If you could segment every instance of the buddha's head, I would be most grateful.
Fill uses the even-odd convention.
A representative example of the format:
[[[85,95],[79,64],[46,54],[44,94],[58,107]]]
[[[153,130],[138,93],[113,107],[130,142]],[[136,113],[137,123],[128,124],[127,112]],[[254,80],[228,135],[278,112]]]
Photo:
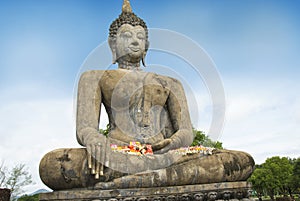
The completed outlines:
[[[112,52],[113,58],[113,63],[119,63],[119,67],[130,65],[134,65],[138,68],[141,60],[145,67],[144,59],[149,46],[148,37],[148,30],[146,25],[144,21],[133,13],[129,4],[129,0],[125,0],[122,8],[122,12],[119,16],[110,26],[109,33],[109,37],[108,41]]]

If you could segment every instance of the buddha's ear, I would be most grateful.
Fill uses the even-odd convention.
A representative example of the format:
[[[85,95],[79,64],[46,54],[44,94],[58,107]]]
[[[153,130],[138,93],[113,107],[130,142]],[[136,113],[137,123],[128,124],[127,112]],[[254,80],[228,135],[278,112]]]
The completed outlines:
[[[108,40],[109,45],[112,53],[112,63],[115,64],[117,59],[116,50],[116,39],[114,38],[109,37]]]
[[[145,59],[149,46],[149,42],[147,39],[145,46],[145,52],[143,54],[142,59],[142,63],[144,67],[146,67],[145,63]]]
[[[143,66],[146,67],[145,62],[146,52],[143,53],[142,62]]]

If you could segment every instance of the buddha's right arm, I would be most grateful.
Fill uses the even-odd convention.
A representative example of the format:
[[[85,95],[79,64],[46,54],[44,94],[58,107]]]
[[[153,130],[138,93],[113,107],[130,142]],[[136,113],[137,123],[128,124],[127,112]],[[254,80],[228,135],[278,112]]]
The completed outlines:
[[[104,72],[105,71],[94,70],[92,71],[88,71],[83,73],[80,78],[78,86],[77,103],[76,130],[76,134],[78,142],[83,146],[87,146],[87,144],[96,143],[95,141],[101,140],[103,136],[99,135],[99,125],[101,105],[101,97],[100,80]]]
[[[92,144],[100,143],[124,145],[129,143],[128,142],[110,138],[108,138],[103,135],[99,133],[99,125],[101,109],[101,101],[102,103],[101,95],[100,80],[103,75],[104,71],[96,70],[92,71],[88,71],[82,74],[80,78],[78,86],[77,105],[76,130],[76,134],[78,142],[83,146],[87,146],[87,144]]]

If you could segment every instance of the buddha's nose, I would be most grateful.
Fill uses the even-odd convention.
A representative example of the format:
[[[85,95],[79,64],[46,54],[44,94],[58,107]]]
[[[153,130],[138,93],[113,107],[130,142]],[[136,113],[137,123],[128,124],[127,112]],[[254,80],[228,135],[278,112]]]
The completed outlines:
[[[138,46],[140,44],[136,41],[133,41],[131,44],[135,46]]]
[[[150,125],[143,122],[141,122],[137,125],[139,125],[139,127],[145,128],[149,128],[150,126]]]
[[[145,128],[149,128],[150,125],[146,124],[142,124],[142,127]]]

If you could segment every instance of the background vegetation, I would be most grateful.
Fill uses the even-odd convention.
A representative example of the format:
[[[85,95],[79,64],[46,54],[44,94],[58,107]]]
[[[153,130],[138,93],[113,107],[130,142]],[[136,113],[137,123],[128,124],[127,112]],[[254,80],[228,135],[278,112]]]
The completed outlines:
[[[262,164],[256,166],[256,168],[251,176],[248,180],[252,183],[252,186],[256,196],[261,200],[262,200],[264,196],[268,196],[271,200],[275,200],[276,197],[285,197],[290,196],[291,200],[297,198],[293,195],[300,193],[300,158],[292,159],[285,157],[274,156],[274,157],[269,158]]]
[[[0,165],[0,188],[7,188],[11,190],[11,200],[16,200],[18,195],[21,195],[24,191],[23,192],[23,187],[33,183],[31,174],[28,171],[25,166],[25,164],[19,164],[15,165],[12,169],[8,169],[4,164],[3,161]]]

